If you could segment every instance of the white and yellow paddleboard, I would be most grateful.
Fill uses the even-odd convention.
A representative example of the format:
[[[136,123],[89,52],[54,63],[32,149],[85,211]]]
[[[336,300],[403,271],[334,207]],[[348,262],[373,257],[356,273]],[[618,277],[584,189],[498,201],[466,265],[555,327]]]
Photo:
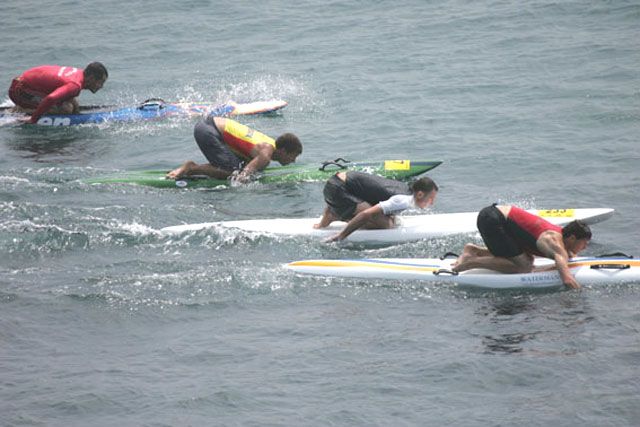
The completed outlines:
[[[563,284],[552,260],[541,258],[536,260],[536,266],[546,270],[523,274],[504,274],[484,269],[473,269],[457,274],[452,273],[451,267],[456,258],[439,259],[413,258],[379,258],[377,259],[325,259],[296,261],[285,265],[285,268],[298,273],[323,276],[371,279],[414,280],[443,283],[454,283],[465,286],[492,289],[538,289],[562,287]],[[640,283],[640,261],[622,256],[606,256],[604,257],[580,257],[572,259],[569,265],[572,273],[580,285],[602,285],[624,283]]]
[[[428,238],[435,238],[458,234],[472,233],[476,231],[477,212],[465,212],[463,213],[435,214],[397,217],[397,226],[391,229],[379,230],[358,230],[349,236],[347,240],[351,242],[364,243],[396,243],[412,241]],[[188,224],[166,227],[160,231],[171,234],[196,231],[206,229],[235,229],[247,232],[293,237],[298,236],[304,236],[317,239],[324,239],[334,235],[342,230],[346,224],[342,222],[334,222],[329,227],[322,229],[314,229],[313,225],[319,222],[319,218],[280,218],[276,219],[262,219],[235,221],[212,222],[195,224]],[[607,219],[613,215],[614,210],[609,208],[527,210],[557,225],[563,225],[577,219],[583,220],[590,225]]]

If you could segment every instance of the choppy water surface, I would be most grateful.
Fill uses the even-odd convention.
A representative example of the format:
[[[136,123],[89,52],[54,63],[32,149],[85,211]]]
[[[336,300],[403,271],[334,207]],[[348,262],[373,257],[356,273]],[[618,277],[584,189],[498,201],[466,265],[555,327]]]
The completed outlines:
[[[639,284],[587,288],[577,292],[482,292],[428,283],[302,277],[281,269],[284,262],[308,258],[435,256],[460,249],[474,234],[385,247],[344,246],[213,229],[168,236],[159,231],[164,226],[203,221],[320,215],[322,183],[207,190],[165,190],[123,185],[87,185],[83,179],[125,170],[171,168],[187,159],[205,161],[192,138],[193,119],[173,119],[135,124],[111,124],[64,129],[0,127],[0,419],[2,425],[602,425],[627,426],[639,423]],[[639,55],[637,45],[640,6],[631,2],[531,2],[525,5],[500,2],[299,2],[294,6],[276,2],[219,4],[210,1],[51,3],[11,0],[3,7],[0,79],[6,85],[25,68],[46,63],[81,66],[96,59],[106,63],[111,76],[102,92],[81,95],[81,102],[126,105],[152,97],[217,102],[283,98],[290,104],[280,115],[243,117],[242,122],[275,136],[287,130],[299,134],[305,147],[299,162],[313,163],[336,157],[440,159],[445,162],[430,174],[442,188],[433,212],[475,211],[495,201],[535,208],[613,207],[616,216],[593,227],[595,238],[586,254],[620,251],[640,256],[638,207]]]

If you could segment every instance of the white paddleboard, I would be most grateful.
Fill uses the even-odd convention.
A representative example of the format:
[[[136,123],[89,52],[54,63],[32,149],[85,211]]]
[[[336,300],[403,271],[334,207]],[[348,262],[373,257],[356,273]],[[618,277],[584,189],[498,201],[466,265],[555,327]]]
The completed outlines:
[[[351,242],[370,243],[396,243],[412,241],[428,238],[435,238],[452,235],[476,232],[477,211],[460,213],[439,214],[408,216],[397,216],[397,227],[391,229],[377,230],[357,230],[346,239]],[[237,229],[243,231],[293,237],[300,236],[322,239],[335,235],[345,227],[346,223],[338,221],[323,229],[314,229],[313,225],[319,222],[319,218],[279,218],[277,219],[266,219],[214,222],[173,226],[162,228],[162,232],[173,234],[212,228],[221,229]],[[552,223],[559,225],[564,225],[574,220],[579,219],[591,224],[603,221],[611,217],[615,209],[605,208],[583,209],[528,210],[528,212],[538,215]]]
[[[536,259],[536,267],[548,267],[549,271],[540,271],[524,274],[504,274],[484,269],[473,269],[457,274],[451,273],[451,266],[455,258],[440,259],[402,258],[379,259],[327,260],[306,260],[293,262],[285,265],[285,268],[299,273],[324,276],[370,279],[419,280],[428,282],[451,283],[472,287],[492,289],[536,289],[561,287],[563,284],[552,260],[542,258]],[[569,265],[573,275],[581,285],[602,285],[632,282],[640,283],[640,261],[624,257],[578,257],[571,260]]]

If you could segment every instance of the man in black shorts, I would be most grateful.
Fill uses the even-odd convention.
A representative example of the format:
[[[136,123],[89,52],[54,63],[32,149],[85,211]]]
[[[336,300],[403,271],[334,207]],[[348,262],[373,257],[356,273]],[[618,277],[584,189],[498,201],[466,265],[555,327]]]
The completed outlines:
[[[193,175],[205,175],[220,179],[226,179],[236,172],[235,181],[240,182],[247,182],[251,176],[267,167],[273,159],[283,165],[291,164],[302,152],[302,145],[297,137],[290,133],[286,133],[275,139],[228,118],[209,116],[204,120],[199,121],[194,128],[194,136],[200,149],[210,163],[204,164],[197,164],[192,161],[187,161],[183,165],[167,174],[167,178],[176,179]]]
[[[323,191],[326,207],[319,223],[314,225],[314,228],[324,228],[328,226],[334,221],[339,220],[348,222],[347,226],[339,233],[326,240],[331,241],[342,240],[359,228],[376,229],[383,229],[392,228],[395,224],[394,215],[410,208],[418,208],[423,209],[432,204],[435,199],[438,189],[437,185],[428,177],[421,178],[410,185],[406,183],[378,176],[356,171],[338,172],[327,181]]]
[[[552,258],[564,284],[574,289],[580,286],[572,275],[568,266],[569,259],[575,256],[587,247],[592,236],[590,228],[581,221],[576,220],[562,227],[553,224],[534,214],[515,206],[493,204],[481,210],[478,215],[477,227],[487,248],[470,243],[465,245],[463,252],[453,266],[453,271],[460,272],[475,268],[484,268],[504,273],[527,273],[534,270],[534,256]]]

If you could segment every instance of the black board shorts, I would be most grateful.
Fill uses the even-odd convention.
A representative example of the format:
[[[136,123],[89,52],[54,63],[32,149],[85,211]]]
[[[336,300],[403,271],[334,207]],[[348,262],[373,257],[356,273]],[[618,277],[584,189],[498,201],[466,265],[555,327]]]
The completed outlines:
[[[477,219],[477,227],[481,235],[484,242],[491,253],[495,256],[507,258],[512,258],[520,255],[525,252],[522,244],[514,234],[514,224],[507,220],[495,204],[484,208],[479,213]]]
[[[386,200],[395,195],[402,194],[411,194],[411,190],[406,183],[378,176],[360,172],[352,171],[347,172],[345,181],[341,180],[337,175],[332,176],[327,182],[323,190],[324,199],[332,213],[341,220],[348,221],[353,218],[358,204],[365,202],[372,206]]]
[[[238,156],[225,144],[221,133],[215,125],[213,121],[213,117],[209,116],[204,120],[199,121],[195,126],[194,131],[194,137],[200,149],[211,165],[226,171],[232,172],[236,170],[241,170],[244,165],[245,160]]]

